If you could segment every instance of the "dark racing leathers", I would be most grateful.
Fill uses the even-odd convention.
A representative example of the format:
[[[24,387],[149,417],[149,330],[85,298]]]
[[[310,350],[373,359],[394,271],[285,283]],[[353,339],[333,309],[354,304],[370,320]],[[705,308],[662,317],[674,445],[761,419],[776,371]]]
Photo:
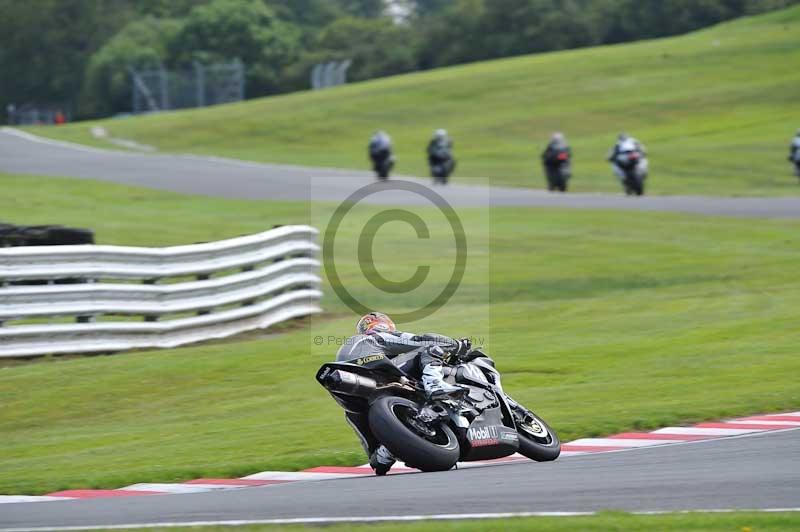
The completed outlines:
[[[566,192],[567,185],[566,181],[569,176],[569,165],[571,157],[571,149],[565,142],[555,140],[550,142],[541,156],[545,171],[549,190],[560,190]]]
[[[402,364],[402,369],[411,375],[419,377],[425,367],[429,365],[444,365],[442,354],[457,351],[462,349],[463,342],[441,335],[429,333],[421,335],[399,332],[387,333],[382,332],[366,335],[357,335],[348,339],[337,354],[337,362],[345,362],[370,355],[381,354],[390,359],[417,350],[417,356],[411,357]],[[380,444],[371,433],[366,413],[362,414],[345,413],[346,420],[358,436],[368,456],[372,454]]]
[[[453,141],[446,137],[444,138],[435,138],[430,141],[427,148],[428,161],[433,177],[441,179],[446,179],[455,169],[456,162],[452,155]],[[441,170],[446,175],[438,175],[434,169],[441,166]]]

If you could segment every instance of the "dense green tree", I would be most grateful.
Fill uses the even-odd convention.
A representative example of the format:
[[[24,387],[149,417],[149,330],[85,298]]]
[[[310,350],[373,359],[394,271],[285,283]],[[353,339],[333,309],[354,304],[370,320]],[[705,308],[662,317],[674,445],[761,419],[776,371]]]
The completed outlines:
[[[240,59],[246,66],[247,94],[252,97],[276,92],[280,89],[281,71],[285,66],[295,60],[299,53],[299,30],[289,23],[282,21],[261,0],[215,0],[210,3],[194,7],[186,18],[182,27],[169,46],[171,63],[185,66],[194,61],[205,63]]]
[[[308,29],[317,29],[323,27],[344,14],[341,6],[337,4],[336,0],[267,0],[266,4],[282,19],[293,23]]]
[[[157,67],[167,60],[169,43],[173,41],[180,31],[181,23],[174,19],[159,19],[148,17],[130,23],[93,55],[88,65],[81,94],[80,113],[86,116],[102,116],[130,108],[131,96],[131,77],[127,68]]]
[[[135,0],[134,5],[138,13],[145,16],[152,16],[158,18],[170,18],[186,16],[194,7],[207,3],[210,0]]]
[[[344,11],[352,16],[366,18],[376,18],[382,16],[386,7],[383,0],[337,0],[344,10]]]
[[[487,58],[489,53],[484,46],[481,23],[486,12],[486,0],[455,0],[452,5],[448,6],[440,15],[424,22],[420,22],[423,34],[421,38],[418,53],[418,63],[420,68],[425,69]]]
[[[70,109],[79,92],[85,67],[90,55],[135,15],[126,0],[38,0],[34,1],[0,0],[0,80],[0,105],[3,111],[8,103],[22,104],[32,102],[63,106]]]
[[[321,32],[317,48],[327,52],[330,58],[353,60],[349,73],[350,80],[361,80],[411,71],[416,68],[416,61],[413,49],[408,45],[414,37],[411,28],[394,24],[390,19],[369,20],[351,17],[338,19]],[[398,43],[405,43],[401,47]]]
[[[185,68],[194,61],[212,62],[239,58],[246,64],[248,97],[308,87],[308,75],[314,64],[333,59],[354,59],[349,79],[357,80],[446,65],[542,51],[635,40],[682,33],[739,16],[796,5],[800,0],[0,0],[0,110],[9,102],[62,105],[75,111],[80,100],[80,114],[95,116],[127,109],[130,95],[127,66],[162,62],[173,68]],[[387,11],[405,15],[398,21],[387,15]]]
[[[405,0],[406,3],[415,16],[422,18],[438,14],[453,4],[455,0]]]

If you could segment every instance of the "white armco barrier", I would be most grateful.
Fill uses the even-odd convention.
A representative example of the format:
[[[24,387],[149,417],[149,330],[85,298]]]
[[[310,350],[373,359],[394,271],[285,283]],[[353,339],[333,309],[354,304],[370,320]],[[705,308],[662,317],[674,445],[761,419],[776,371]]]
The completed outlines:
[[[108,352],[142,348],[171,347],[194,342],[225,337],[249,330],[265,328],[283,321],[321,312],[317,230],[308,226],[284,226],[262,233],[217,242],[164,248],[147,248],[95,245],[0,248],[0,357],[24,357],[50,354]]]

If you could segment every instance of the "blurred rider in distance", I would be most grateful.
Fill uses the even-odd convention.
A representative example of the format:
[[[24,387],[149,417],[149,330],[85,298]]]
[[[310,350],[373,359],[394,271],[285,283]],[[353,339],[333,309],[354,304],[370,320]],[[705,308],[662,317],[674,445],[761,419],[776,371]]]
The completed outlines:
[[[789,161],[793,163],[795,167],[795,172],[798,177],[800,177],[800,129],[798,129],[795,137],[792,142],[790,146],[790,150]]]
[[[555,132],[552,136],[550,141],[541,156],[548,185],[548,190],[566,192],[568,180],[571,176],[571,159],[572,155],[571,150],[564,135],[559,132]]]
[[[446,129],[437,129],[428,144],[427,149],[427,153],[429,165],[434,182],[444,184],[455,169],[456,163],[452,153],[453,147],[453,142]]]
[[[612,165],[615,174],[621,179],[625,179],[625,171],[619,166],[618,162],[620,155],[635,152],[639,152],[644,158],[646,155],[646,151],[644,146],[635,138],[623,132],[618,135],[617,142],[609,153],[608,160]]]
[[[376,175],[381,179],[387,179],[395,163],[392,141],[390,137],[386,132],[381,130],[374,133],[369,142],[368,147],[368,152]]]

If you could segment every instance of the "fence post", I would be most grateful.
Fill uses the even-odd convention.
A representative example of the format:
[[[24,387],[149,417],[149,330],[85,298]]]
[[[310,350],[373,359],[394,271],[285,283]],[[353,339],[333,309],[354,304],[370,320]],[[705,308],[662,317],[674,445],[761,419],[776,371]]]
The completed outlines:
[[[165,110],[169,109],[168,83],[167,72],[162,63],[159,66],[160,98],[161,98],[161,108]]]
[[[203,65],[194,60],[193,65],[195,73],[196,97],[196,107],[205,107],[205,69]]]
[[[318,90],[322,88],[321,80],[321,76],[322,64],[319,63],[314,65],[311,72],[311,86],[312,90]]]
[[[338,63],[336,70],[336,76],[335,85],[342,85],[347,83],[347,73],[352,63],[352,60],[346,60]]]
[[[234,59],[234,63],[236,70],[236,77],[238,84],[238,91],[239,101],[245,100],[245,78],[244,65],[240,59]]]
[[[128,67],[128,70],[132,78],[134,87],[133,86],[134,98],[134,112],[138,112],[141,107],[139,101],[139,92],[141,92],[141,96],[144,97],[147,104],[151,111],[158,111],[159,109],[154,97],[147,85],[142,79],[133,67]]]

